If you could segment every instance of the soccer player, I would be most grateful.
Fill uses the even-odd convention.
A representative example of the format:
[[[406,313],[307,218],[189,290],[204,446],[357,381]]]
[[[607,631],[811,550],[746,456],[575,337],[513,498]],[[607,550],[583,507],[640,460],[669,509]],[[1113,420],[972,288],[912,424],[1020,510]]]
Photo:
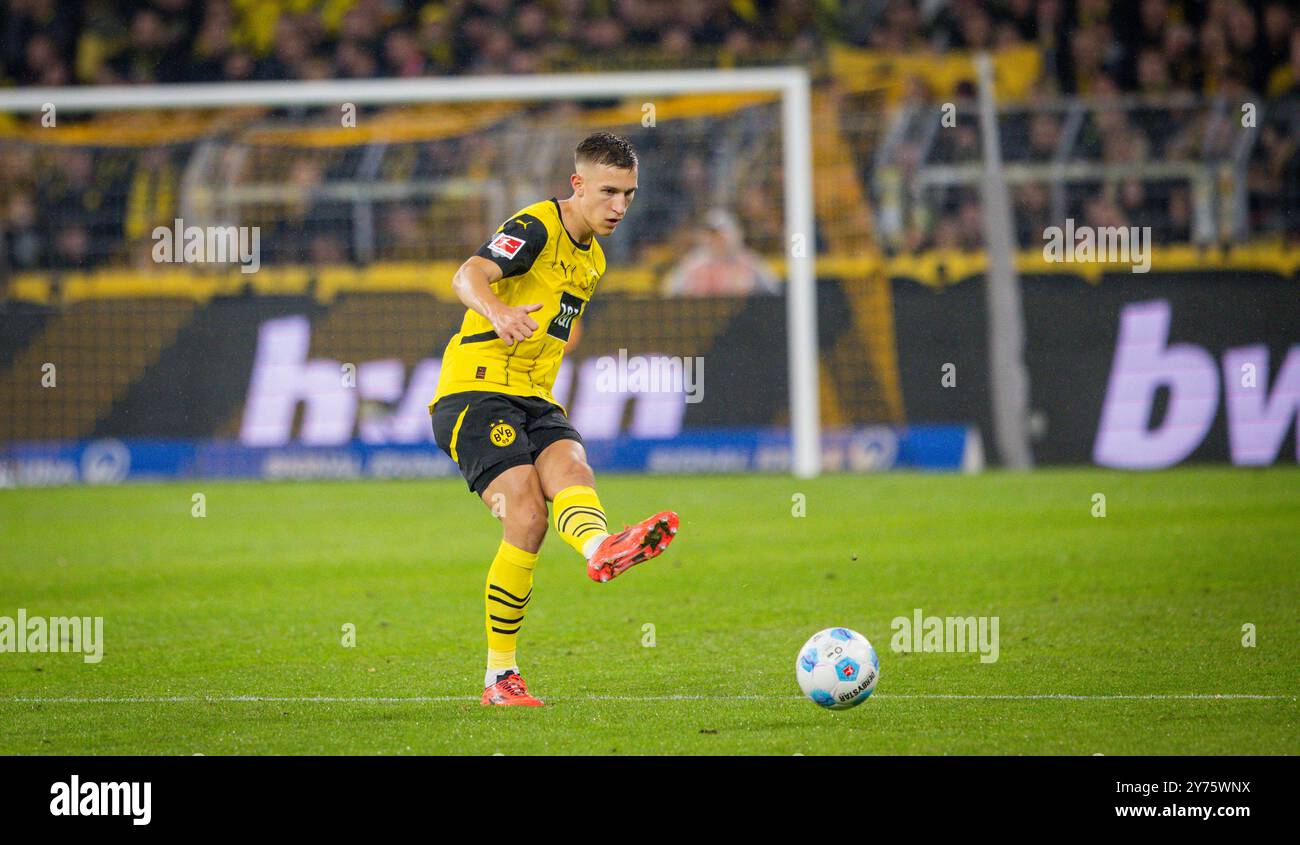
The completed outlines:
[[[488,649],[483,704],[539,706],[543,702],[529,694],[516,664],[516,642],[532,594],[533,572],[548,525],[547,501],[552,502],[555,529],[586,560],[588,577],[604,583],[664,551],[677,533],[678,515],[668,510],[611,535],[580,437],[551,393],[565,347],[607,264],[595,236],[610,236],[624,217],[638,187],[638,158],[628,140],[602,131],[589,136],[576,147],[572,197],[536,202],[513,215],[455,274],[452,287],[468,309],[459,331],[445,349],[436,395],[430,405],[435,441],[458,465],[468,485],[502,523],[504,535],[488,572],[485,596]]]

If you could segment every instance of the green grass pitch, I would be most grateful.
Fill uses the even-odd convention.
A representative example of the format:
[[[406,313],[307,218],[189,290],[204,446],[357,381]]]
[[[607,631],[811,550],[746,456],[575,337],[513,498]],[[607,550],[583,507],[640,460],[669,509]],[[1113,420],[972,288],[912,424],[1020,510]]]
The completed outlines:
[[[1108,754],[1300,754],[1300,470],[1201,468],[1147,474],[1078,470],[1025,474],[832,476],[806,482],[783,477],[604,477],[597,484],[612,521],[630,521],[669,506],[682,514],[682,533],[667,554],[604,586],[587,580],[580,559],[552,533],[545,543],[520,647],[522,673],[547,707],[498,709],[479,706],[484,650],[481,591],[500,530],[461,482],[193,483],[0,492],[0,616],[103,616],[104,656],[95,666],[72,654],[0,653],[0,752],[8,754]],[[875,643],[883,669],[875,697],[849,712],[825,712],[800,696],[792,669],[798,648],[812,632],[835,624],[853,627]],[[1000,657],[989,665],[969,653],[895,653],[890,621],[918,608],[927,615],[1000,617]],[[191,516],[193,493],[206,496],[206,517]],[[356,625],[355,648],[342,645],[344,623]],[[795,493],[806,496],[806,517],[791,515]],[[1106,495],[1106,517],[1092,516],[1095,493]],[[1242,646],[1245,624],[1255,625],[1256,646]]]

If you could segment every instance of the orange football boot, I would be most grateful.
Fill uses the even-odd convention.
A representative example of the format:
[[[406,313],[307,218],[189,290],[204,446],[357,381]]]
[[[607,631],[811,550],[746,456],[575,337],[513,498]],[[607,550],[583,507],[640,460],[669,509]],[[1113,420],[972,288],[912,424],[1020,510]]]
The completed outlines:
[[[679,518],[675,512],[667,511],[655,515],[606,538],[595,551],[588,563],[588,575],[593,581],[604,582],[611,580],[633,566],[656,557],[665,550],[677,534]]]
[[[514,706],[543,706],[543,701],[529,694],[523,678],[518,673],[512,673],[485,689],[481,701],[481,705]]]

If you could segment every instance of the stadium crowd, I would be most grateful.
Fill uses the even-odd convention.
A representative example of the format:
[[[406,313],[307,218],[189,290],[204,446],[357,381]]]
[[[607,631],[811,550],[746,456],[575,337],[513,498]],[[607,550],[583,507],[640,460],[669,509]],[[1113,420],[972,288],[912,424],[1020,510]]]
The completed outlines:
[[[1063,93],[1116,90],[1152,93],[1250,91],[1270,97],[1300,91],[1300,32],[1296,13],[1286,0],[1141,0],[1132,3],[1115,0],[818,0],[445,0],[176,0],[61,2],[54,0],[2,0],[0,6],[0,81],[10,84],[45,85],[380,77],[486,73],[525,73],[576,66],[733,65],[807,60],[828,43],[909,52],[1037,44],[1046,58],[1044,88]]]
[[[1285,0],[1005,0],[983,3],[972,0],[552,0],[175,0],[60,2],[53,0],[0,0],[0,85],[69,85],[392,77],[603,69],[804,63],[823,70],[828,49],[840,46],[919,55],[1035,45],[1043,61],[1031,97],[1081,93],[1104,105],[1134,94],[1166,100],[1183,96],[1221,96],[1234,103],[1256,96],[1273,104],[1260,128],[1249,170],[1251,231],[1291,234],[1300,229],[1300,15]],[[0,183],[8,187],[0,208],[3,264],[20,267],[84,267],[106,252],[101,244],[139,237],[139,198],[166,195],[178,165],[165,149],[149,153],[149,168],[77,148],[60,151],[54,168],[33,168],[29,149],[0,143]],[[1201,119],[1171,120],[1168,112],[1100,108],[1088,118],[1079,147],[1088,159],[1122,165],[1223,153],[1234,137],[1210,138]],[[1073,193],[1067,213],[1093,225],[1152,225],[1158,243],[1187,239],[1194,212],[1188,185],[1126,178]],[[978,249],[982,242],[980,202],[973,189],[949,189],[886,246],[912,251],[934,248]],[[1003,136],[1008,162],[1049,162],[1058,146],[1066,116],[1048,110],[1035,112]],[[1021,243],[1033,242],[1051,208],[1046,184],[1017,186],[1014,199]],[[964,119],[926,153],[931,164],[978,161],[979,137],[972,119]],[[402,206],[380,220],[387,242],[409,245],[414,258],[428,239],[414,207]],[[339,236],[311,216],[304,212],[297,228],[317,234],[301,253],[317,261],[356,260]],[[760,212],[774,201],[755,187],[736,199],[747,243],[771,241],[756,230],[780,225]],[[904,178],[911,178],[921,150],[904,145],[897,155]],[[908,87],[917,102],[934,99],[915,78]]]

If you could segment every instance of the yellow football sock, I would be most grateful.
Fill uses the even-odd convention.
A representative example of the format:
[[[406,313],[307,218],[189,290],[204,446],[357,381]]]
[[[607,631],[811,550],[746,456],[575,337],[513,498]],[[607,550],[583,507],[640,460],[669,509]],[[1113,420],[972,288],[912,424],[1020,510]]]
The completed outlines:
[[[503,540],[500,545],[489,571],[485,591],[486,623],[488,646],[488,670],[516,668],[516,642],[532,592],[533,573],[538,557],[538,553],[525,551]]]
[[[583,549],[593,538],[608,535],[606,516],[594,489],[588,486],[574,485],[559,491],[553,499],[553,513],[555,526],[561,537],[572,547],[586,558],[589,554]]]

